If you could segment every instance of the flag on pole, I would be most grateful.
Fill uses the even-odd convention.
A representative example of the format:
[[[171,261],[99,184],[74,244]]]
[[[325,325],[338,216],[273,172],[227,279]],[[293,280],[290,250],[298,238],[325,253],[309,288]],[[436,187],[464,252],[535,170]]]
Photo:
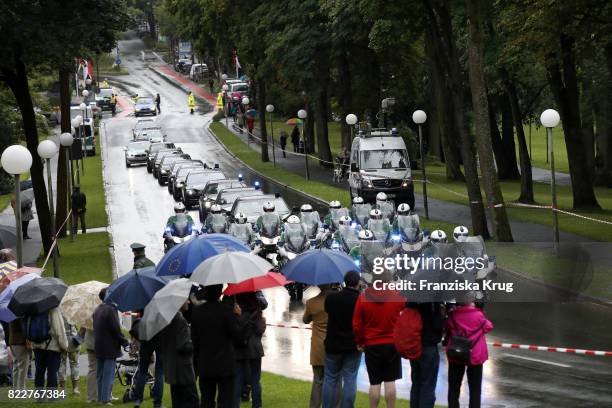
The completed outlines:
[[[234,50],[234,59],[235,65],[237,69],[241,69],[242,68],[239,61],[237,54],[236,50],[235,52]]]
[[[82,60],[83,68],[83,80],[85,81],[89,80],[93,81],[93,70],[92,66],[91,61],[87,60],[88,59],[84,59]]]

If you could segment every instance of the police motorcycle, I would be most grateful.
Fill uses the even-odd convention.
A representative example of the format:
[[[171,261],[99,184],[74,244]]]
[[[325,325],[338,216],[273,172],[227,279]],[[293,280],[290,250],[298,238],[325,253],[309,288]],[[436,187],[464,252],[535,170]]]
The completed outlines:
[[[351,215],[352,219],[358,224],[363,227],[367,226],[367,222],[369,219],[369,214],[372,208],[371,204],[365,203],[363,197],[358,196],[353,199],[353,203],[351,210],[352,214]]]
[[[422,248],[427,242],[427,235],[420,229],[420,220],[418,214],[412,212],[408,204],[403,203],[398,206],[396,215],[391,228],[392,230],[390,238],[391,244],[398,246],[398,252],[416,255],[420,253]]]
[[[334,232],[338,227],[341,217],[346,216],[350,216],[348,208],[342,207],[340,202],[336,200],[329,202],[329,213],[325,217],[324,222],[328,227],[331,232]]]
[[[298,216],[290,215],[284,225],[283,231],[281,239],[278,243],[279,267],[283,266],[296,257],[310,248],[311,242],[308,237],[306,229]],[[292,300],[301,300],[306,285],[296,282],[285,285]]]
[[[320,233],[321,221],[319,213],[313,209],[312,205],[308,204],[304,204],[300,207],[299,214],[299,218],[307,233],[308,239],[312,240],[316,239]]]
[[[395,214],[395,209],[393,201],[389,200],[387,194],[383,192],[379,192],[376,196],[376,202],[373,208],[379,209],[382,213],[384,218],[388,219],[389,222],[393,222]]]
[[[280,217],[275,210],[275,204],[269,201],[263,204],[263,213],[258,219],[256,225],[256,230],[257,236],[252,253],[260,256],[272,264],[275,270],[279,270],[278,253],[278,243],[281,237],[282,222]]]
[[[205,221],[204,225],[202,229],[202,233],[226,233],[228,229],[228,221],[226,213],[219,204],[215,204],[211,206],[211,207]]]
[[[361,272],[361,280],[367,285],[371,284],[374,280],[375,273],[373,274],[375,259],[381,257],[386,257],[390,255],[385,241],[376,239],[374,233],[367,229],[361,229],[358,234],[359,242],[350,250],[349,255],[353,260]]]
[[[168,252],[174,246],[190,240],[195,237],[194,221],[185,211],[185,207],[181,202],[174,206],[175,215],[168,219],[163,235],[164,241],[164,252]]]
[[[370,212],[370,216],[366,228],[374,234],[376,240],[387,242],[391,228],[391,225],[388,219],[385,217],[380,209],[372,209]]]
[[[484,241],[481,236],[469,236],[469,229],[464,226],[457,226],[453,232],[453,239],[457,248],[459,256],[474,259],[481,258],[483,267],[479,269],[476,264],[473,268],[466,270],[463,274],[467,280],[479,283],[479,287],[482,288],[482,283],[485,279],[494,277],[494,272],[496,268],[496,260],[495,256],[490,256],[486,253],[486,249]],[[487,291],[477,290],[475,293],[475,303],[482,306],[488,299]]]
[[[235,217],[233,222],[229,225],[227,233],[236,238],[240,240],[250,247],[254,245],[256,237],[251,224],[247,222],[247,218],[245,214],[241,213],[237,213]]]
[[[342,216],[339,222],[339,225],[333,235],[333,240],[330,249],[344,252],[348,254],[352,248],[359,244],[359,233],[360,229],[358,225],[352,221],[351,217],[347,216]]]

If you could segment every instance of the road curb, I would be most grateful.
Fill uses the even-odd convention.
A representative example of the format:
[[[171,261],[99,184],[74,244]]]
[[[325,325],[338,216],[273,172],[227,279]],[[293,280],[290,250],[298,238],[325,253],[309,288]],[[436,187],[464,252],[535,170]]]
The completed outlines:
[[[225,145],[210,128],[212,121],[206,125],[206,129],[211,136],[218,142],[229,155],[239,162],[250,171],[255,174],[259,177],[264,179],[273,184],[280,186],[297,194],[306,197],[323,205],[327,207],[328,202],[316,196],[306,193],[291,186],[280,182],[277,180],[265,175],[258,171],[254,169],[243,161],[225,146]]]
[[[112,263],[113,271],[112,269],[113,280],[118,277],[118,266],[115,252],[112,216],[110,209],[110,195],[107,194],[105,175],[107,151],[106,146],[106,123],[102,120],[99,132],[102,167],[102,178],[104,189],[105,210],[107,215],[108,221],[107,231],[110,243],[109,250],[112,259]],[[104,133],[104,137],[102,137],[102,130]]]

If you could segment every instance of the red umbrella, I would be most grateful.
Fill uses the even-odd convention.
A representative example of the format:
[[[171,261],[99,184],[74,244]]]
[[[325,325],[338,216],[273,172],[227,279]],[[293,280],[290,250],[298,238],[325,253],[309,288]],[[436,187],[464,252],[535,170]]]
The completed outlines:
[[[8,285],[13,281],[27,274],[33,273],[39,275],[40,275],[43,269],[37,268],[27,267],[23,267],[10,272],[5,274],[0,280],[0,293],[5,290]]]
[[[281,286],[291,283],[282,274],[274,272],[269,272],[265,275],[249,279],[239,283],[233,284],[228,284],[228,286],[224,292],[225,295],[234,295],[239,293],[254,292],[263,289]]]

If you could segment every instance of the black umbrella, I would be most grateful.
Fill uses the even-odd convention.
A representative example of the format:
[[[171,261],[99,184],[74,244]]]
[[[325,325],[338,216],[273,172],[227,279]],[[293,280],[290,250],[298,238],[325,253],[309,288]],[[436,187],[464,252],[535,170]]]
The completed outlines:
[[[0,225],[0,248],[14,248],[16,245],[16,231],[15,227],[4,225]]]
[[[33,315],[45,312],[59,305],[68,287],[63,281],[57,278],[41,278],[39,279],[33,279],[38,282],[31,281],[19,287],[15,292],[8,306],[8,307],[16,316]]]

